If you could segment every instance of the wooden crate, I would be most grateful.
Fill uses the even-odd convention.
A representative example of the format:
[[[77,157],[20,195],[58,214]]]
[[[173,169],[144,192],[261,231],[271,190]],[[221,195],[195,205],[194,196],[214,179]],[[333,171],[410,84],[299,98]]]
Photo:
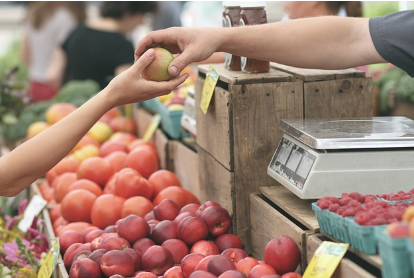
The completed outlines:
[[[267,174],[267,167],[278,145],[283,133],[279,128],[280,119],[327,117],[334,118],[372,116],[371,78],[362,77],[360,72],[354,70],[332,71],[320,71],[310,70],[306,73],[293,74],[284,70],[272,68],[269,73],[259,74],[246,74],[239,72],[227,71],[222,64],[213,65],[221,73],[206,115],[199,109],[202,89],[210,65],[200,65],[195,87],[195,98],[197,129],[197,139],[199,157],[200,189],[202,199],[218,201],[231,210],[234,220],[233,227],[236,234],[240,236],[248,251],[250,251],[250,241],[249,194],[258,191],[259,187],[277,185],[276,181]]]
[[[263,260],[264,249],[267,243],[271,240],[277,237],[287,235],[293,239],[298,246],[301,253],[301,263],[296,271],[302,273],[306,266],[306,238],[308,234],[314,232],[301,224],[295,219],[288,215],[279,207],[275,206],[263,195],[259,193],[252,193],[250,196],[250,208],[251,230],[251,236],[252,256],[259,260]]]
[[[348,251],[338,266],[338,267],[332,276],[334,278],[340,278],[357,277],[364,278],[381,277],[381,264],[379,260],[379,256],[370,256],[370,262],[359,256],[355,256],[352,252]],[[322,242],[329,239],[325,237],[321,234],[312,234],[307,237],[306,244],[306,255],[307,263],[309,263],[313,255]]]

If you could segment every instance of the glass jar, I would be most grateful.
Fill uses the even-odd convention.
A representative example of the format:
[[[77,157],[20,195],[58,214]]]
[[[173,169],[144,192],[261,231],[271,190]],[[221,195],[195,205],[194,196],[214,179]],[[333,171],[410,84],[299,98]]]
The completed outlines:
[[[256,1],[252,2],[242,2],[241,8],[240,19],[240,26],[250,25],[267,24],[267,14],[265,10],[266,3],[263,1]],[[260,73],[269,72],[270,68],[270,63],[267,61],[253,59],[245,57],[241,57],[241,70],[246,73]]]
[[[240,22],[240,15],[241,9],[240,5],[238,1],[223,1],[224,10],[223,13],[223,27],[238,27]],[[233,71],[240,71],[241,69],[241,60],[240,56],[233,55],[229,53],[225,53],[225,61],[224,63],[226,68]]]

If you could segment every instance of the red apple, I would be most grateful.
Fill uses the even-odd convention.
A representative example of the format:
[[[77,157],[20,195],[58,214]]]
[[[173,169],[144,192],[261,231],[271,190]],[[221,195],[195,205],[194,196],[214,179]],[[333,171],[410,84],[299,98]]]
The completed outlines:
[[[236,265],[240,260],[245,258],[248,257],[248,254],[243,250],[239,248],[229,248],[225,250],[220,254],[226,256]]]
[[[100,248],[105,249],[109,250],[107,251],[116,250],[120,250],[131,247],[128,241],[125,239],[121,237],[117,236],[108,236],[110,237],[106,237],[102,240]]]
[[[128,253],[118,250],[107,251],[102,257],[101,262],[101,269],[104,274],[108,277],[112,275],[118,274],[122,275],[126,277],[134,275],[134,261],[132,257]]]
[[[119,222],[117,230],[119,236],[126,239],[131,245],[136,241],[139,239],[144,238],[149,236],[150,232],[150,227],[146,221],[142,218],[136,215],[132,214],[124,218]]]
[[[255,259],[252,257],[248,257],[241,259],[236,265],[237,270],[238,270],[242,272],[247,276],[248,276],[250,272],[253,267],[259,264],[259,262]]]
[[[165,247],[155,245],[148,248],[146,252],[142,256],[142,264],[145,271],[149,271],[157,275],[163,275],[165,271],[174,266],[174,259],[172,254]]]
[[[236,270],[236,266],[234,264],[228,257],[221,255],[217,255],[214,257],[208,262],[207,267],[207,271],[217,276],[219,276],[223,273],[229,270]]]
[[[148,248],[156,244],[155,243],[155,242],[149,238],[143,238],[138,240],[133,244],[132,248],[138,251],[141,255],[142,256]]]
[[[179,213],[180,210],[176,203],[172,201],[169,199],[163,199],[159,204],[154,207],[154,215],[156,219],[161,221],[164,220],[171,220],[171,221],[175,219]]]
[[[184,278],[184,276],[182,272],[182,270],[180,266],[175,266],[169,269],[164,273],[163,278]]]
[[[180,221],[177,228],[177,237],[182,240],[186,243],[189,244],[193,244],[198,241],[207,238],[208,234],[208,228],[205,222],[201,219],[197,217],[195,217],[189,216]]]
[[[166,81],[172,78],[168,71],[168,67],[171,62],[175,57],[167,50],[163,48],[157,47],[152,49],[154,49],[155,58],[150,65],[143,69],[141,75],[144,79],[154,81]]]
[[[151,233],[151,238],[155,243],[160,245],[165,241],[169,239],[172,239],[177,238],[177,225],[172,221],[168,220],[164,220],[155,225],[155,226]]]
[[[92,278],[101,278],[101,270],[99,265],[94,261],[88,258],[82,258],[82,259],[75,261],[70,269],[69,276],[72,278],[81,278],[85,277]]]
[[[194,254],[189,254],[182,259],[181,263],[181,267],[183,271],[184,277],[188,278],[194,271],[199,262],[205,257],[204,255],[193,253]]]
[[[182,260],[185,256],[189,254],[189,249],[186,243],[183,241],[179,239],[169,239],[165,241],[164,241],[161,246],[169,250],[173,256],[175,264],[180,264]]]
[[[272,266],[265,264],[260,264],[259,262],[259,264],[253,267],[248,276],[248,278],[260,278],[266,275],[273,274],[277,274],[275,270]]]
[[[217,255],[220,254],[220,253],[217,247],[212,241],[204,240],[200,240],[193,244],[193,245],[190,250],[190,253],[197,253],[201,254],[205,256],[213,255]]]
[[[218,278],[247,278],[247,277],[244,273],[237,270],[229,270],[221,274]]]
[[[287,236],[280,236],[268,242],[265,247],[264,254],[264,262],[269,265],[273,267],[280,276],[288,272],[294,272],[298,266],[300,262],[301,254],[299,249],[293,239]]]
[[[223,234],[218,237],[215,239],[215,243],[219,249],[220,252],[222,252],[227,249],[230,248],[236,248],[243,249],[243,245],[242,242],[239,237],[233,234],[230,234],[226,233],[228,234]]]
[[[203,211],[201,215],[201,219],[205,222],[209,230],[209,234],[212,236],[219,236],[223,234],[227,233],[230,228],[231,224],[231,217],[226,209],[220,206],[212,206],[207,208]]]

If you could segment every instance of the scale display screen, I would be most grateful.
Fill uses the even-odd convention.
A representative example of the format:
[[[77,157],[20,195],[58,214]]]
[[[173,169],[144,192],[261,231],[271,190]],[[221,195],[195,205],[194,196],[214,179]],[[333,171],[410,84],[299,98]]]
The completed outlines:
[[[283,177],[289,181],[299,189],[303,189],[305,183],[311,169],[316,159],[316,156],[310,153],[289,140],[287,138],[283,137],[270,163],[269,167]]]

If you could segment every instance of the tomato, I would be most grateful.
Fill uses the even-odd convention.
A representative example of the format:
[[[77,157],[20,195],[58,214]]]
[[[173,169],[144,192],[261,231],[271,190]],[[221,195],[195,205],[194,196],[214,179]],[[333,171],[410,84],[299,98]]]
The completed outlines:
[[[152,185],[154,189],[154,196],[155,196],[162,190],[169,186],[181,186],[181,184],[177,176],[172,172],[168,170],[161,169],[153,173],[148,179],[148,180]]]
[[[103,191],[101,187],[96,183],[90,180],[86,179],[80,179],[72,183],[72,184],[69,188],[69,192],[78,189],[83,189],[87,190],[91,192],[97,197],[101,195],[102,195]]]
[[[62,228],[68,224],[69,222],[61,216],[59,216],[52,225],[55,235],[57,235],[57,232]]]
[[[106,141],[101,145],[100,150],[99,148],[100,154],[98,154],[102,157],[105,157],[111,153],[116,151],[120,151],[128,154],[129,150],[126,144],[122,142],[116,141]]]
[[[111,194],[103,194],[96,199],[92,207],[91,216],[92,224],[100,229],[104,229],[108,226],[115,224],[117,220],[121,219],[121,215],[122,207],[126,199],[122,197]]]
[[[156,147],[154,143],[153,142],[149,142],[144,140],[140,138],[138,138],[128,144],[128,148],[130,152],[131,151],[137,147],[141,145],[147,145],[151,147],[156,154],[157,152]]]
[[[153,195],[153,189],[151,184],[135,170],[131,168],[123,168],[118,174],[115,181],[115,195],[121,196],[125,198],[129,198],[135,196],[142,196],[148,199],[151,199]]]
[[[146,145],[140,145],[130,152],[127,157],[126,163],[126,167],[130,167],[140,173],[144,178],[148,179],[150,175],[159,169],[158,155],[150,146]]]
[[[49,214],[51,222],[54,223],[61,215],[60,211],[60,207],[61,205],[59,204],[54,205],[49,211]]]
[[[91,212],[93,204],[97,197],[94,193],[84,189],[76,189],[69,192],[63,199],[61,203],[61,213],[64,218],[70,222],[86,222],[91,223]]]
[[[130,198],[129,198],[124,202],[121,213],[121,217],[124,218],[131,214],[133,214],[139,216],[143,218],[149,212],[153,210],[153,206],[152,202],[148,199],[144,197],[140,196],[135,196]]]
[[[81,162],[78,168],[77,173],[79,179],[88,179],[95,182],[100,186],[103,187],[107,181],[113,174],[114,172],[111,165],[108,161],[101,157],[89,157]]]
[[[126,153],[122,151],[114,151],[106,156],[105,159],[106,160],[110,163],[114,172],[117,172],[124,168],[126,164],[127,153]]]
[[[62,174],[55,178],[52,185],[54,189],[54,198],[58,204],[59,203],[60,203],[64,197],[68,192],[70,187],[77,179],[77,174],[72,172],[68,172]]]
[[[197,197],[189,191],[179,186],[169,186],[158,193],[156,197],[154,198],[153,203],[154,206],[158,205],[161,201],[165,199],[169,199],[177,204],[177,205],[180,209],[184,206],[191,203],[198,203],[199,205],[199,201]]]
[[[76,172],[79,165],[79,161],[77,159],[67,156],[69,157],[65,157],[53,167],[56,171],[58,175],[60,175],[67,172]]]
[[[115,117],[109,121],[109,125],[115,133],[116,132],[126,132],[128,133],[135,134],[136,132],[137,127],[135,122],[132,118],[128,117]]]
[[[64,233],[66,231],[70,230],[74,230],[79,232],[82,233],[82,231],[90,227],[93,227],[93,225],[89,223],[85,222],[71,222],[73,223],[69,223],[64,226],[57,231],[56,236],[58,237]]]

